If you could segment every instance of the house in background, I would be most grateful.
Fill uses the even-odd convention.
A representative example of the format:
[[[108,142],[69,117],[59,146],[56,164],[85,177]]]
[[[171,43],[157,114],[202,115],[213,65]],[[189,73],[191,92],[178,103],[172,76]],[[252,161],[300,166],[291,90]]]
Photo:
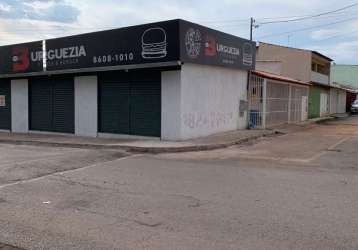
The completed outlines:
[[[260,42],[257,51],[257,59],[256,70],[272,73],[283,76],[292,78],[299,81],[310,84],[308,103],[308,118],[314,118],[323,117],[344,109],[345,111],[345,104],[336,101],[338,97],[337,92],[342,91],[336,86],[331,86],[330,81],[331,65],[332,59],[316,51],[313,51],[288,47]]]
[[[349,112],[350,110],[351,104],[357,99],[358,87],[358,65],[341,65],[333,63],[331,67],[331,82],[335,84],[338,84],[347,91],[346,98],[346,111]]]
[[[341,84],[350,86],[354,88],[358,88],[358,65],[347,65],[337,64],[333,63],[331,67],[331,78],[332,82],[341,83]]]

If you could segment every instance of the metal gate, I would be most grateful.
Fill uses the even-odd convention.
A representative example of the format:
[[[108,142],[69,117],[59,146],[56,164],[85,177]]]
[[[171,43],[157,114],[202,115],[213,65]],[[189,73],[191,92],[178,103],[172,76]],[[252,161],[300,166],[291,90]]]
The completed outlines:
[[[289,118],[290,123],[298,123],[308,119],[308,87],[306,87],[295,85],[290,85],[290,93],[291,91],[290,98],[290,120]]]
[[[248,95],[249,105],[249,127],[252,128],[264,128],[265,126],[263,119],[264,113],[264,109],[263,111],[264,106],[263,104],[264,100],[264,96],[267,94],[262,92],[267,88],[264,88],[264,79],[255,75],[251,75],[251,79],[250,79]]]
[[[307,119],[308,117],[308,87],[289,83],[269,80],[252,74],[249,86],[249,108],[250,112],[249,125],[250,128],[257,128],[261,129],[278,126],[283,124],[292,123],[298,123]]]

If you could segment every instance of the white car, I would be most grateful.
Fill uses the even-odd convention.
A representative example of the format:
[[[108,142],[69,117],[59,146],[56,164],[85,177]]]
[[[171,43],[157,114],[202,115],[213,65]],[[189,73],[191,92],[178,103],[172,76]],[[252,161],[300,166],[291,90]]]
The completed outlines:
[[[358,100],[355,100],[351,106],[351,113],[358,113]]]

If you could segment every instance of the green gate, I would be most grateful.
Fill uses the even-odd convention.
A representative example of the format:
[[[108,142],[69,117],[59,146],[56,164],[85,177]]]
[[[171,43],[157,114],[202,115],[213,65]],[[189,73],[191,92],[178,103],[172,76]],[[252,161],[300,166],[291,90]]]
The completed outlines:
[[[309,119],[311,119],[320,117],[320,96],[321,92],[320,88],[315,86],[311,86],[310,88],[309,99]]]

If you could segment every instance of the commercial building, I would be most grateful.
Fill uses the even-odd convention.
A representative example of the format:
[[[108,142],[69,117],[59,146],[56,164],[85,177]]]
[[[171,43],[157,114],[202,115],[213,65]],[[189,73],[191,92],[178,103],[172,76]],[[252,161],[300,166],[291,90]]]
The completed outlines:
[[[91,137],[104,136],[147,136],[160,138],[164,140],[184,140],[247,127],[247,91],[248,71],[255,68],[255,43],[192,23],[182,20],[162,22],[28,43],[0,47],[0,129],[18,133],[39,132],[65,133]]]
[[[258,70],[270,72],[279,75],[285,76],[307,83],[311,84],[309,92],[309,109],[308,114],[309,118],[315,118],[325,116],[330,114],[330,98],[331,94],[330,77],[330,67],[332,59],[316,51],[313,51],[282,46],[264,43],[260,43],[257,50],[257,68]]]

